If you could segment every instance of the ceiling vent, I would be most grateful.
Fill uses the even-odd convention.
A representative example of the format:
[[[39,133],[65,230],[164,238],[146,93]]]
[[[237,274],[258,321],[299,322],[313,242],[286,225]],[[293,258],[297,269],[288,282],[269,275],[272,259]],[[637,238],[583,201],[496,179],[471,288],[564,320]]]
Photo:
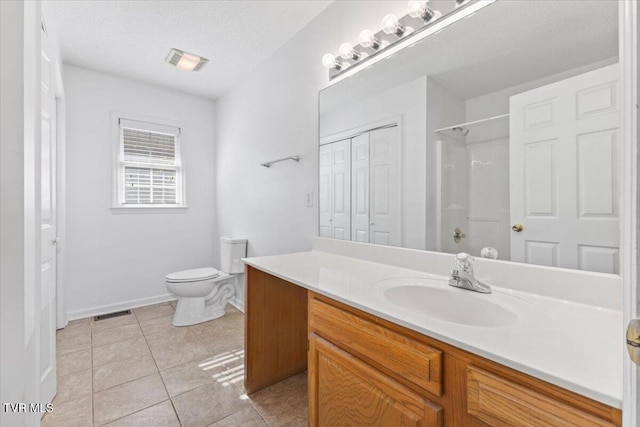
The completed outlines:
[[[188,53],[178,49],[172,48],[165,60],[168,63],[175,66],[179,69],[186,71],[199,71],[210,61],[207,59],[194,54]]]

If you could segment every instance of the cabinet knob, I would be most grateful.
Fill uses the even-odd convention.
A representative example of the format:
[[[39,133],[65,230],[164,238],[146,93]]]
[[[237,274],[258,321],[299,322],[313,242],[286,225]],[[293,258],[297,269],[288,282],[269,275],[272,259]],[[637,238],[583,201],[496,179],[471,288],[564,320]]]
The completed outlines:
[[[512,226],[512,230],[516,232],[520,232],[523,231],[524,228],[523,225],[519,224],[515,224]]]

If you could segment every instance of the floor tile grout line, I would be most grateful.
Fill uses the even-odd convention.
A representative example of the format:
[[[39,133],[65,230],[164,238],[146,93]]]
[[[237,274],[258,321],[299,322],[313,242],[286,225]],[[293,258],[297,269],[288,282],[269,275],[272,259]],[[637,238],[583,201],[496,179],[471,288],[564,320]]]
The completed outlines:
[[[116,344],[117,343],[128,339],[132,339],[137,337],[140,335],[135,335],[131,336],[128,336],[124,338],[121,338],[117,340],[112,342],[107,342],[105,345],[104,343],[99,345],[95,346],[97,348],[104,347],[110,345]],[[132,323],[132,324],[123,325],[108,329],[106,329],[99,332],[106,331],[112,331],[112,330],[120,327],[124,327],[136,325],[142,335],[142,331],[140,326]]]
[[[58,374],[57,377],[56,381],[61,377],[80,372],[87,369],[91,369],[93,368],[92,355],[92,351],[90,350],[83,350],[83,352],[89,352],[91,356],[89,356],[91,364],[90,368],[79,369],[68,372],[62,375]],[[64,355],[56,355],[56,368],[57,372],[59,372],[58,368],[58,364],[60,357],[61,356],[66,356],[67,354]],[[70,354],[74,354],[72,353],[67,353]],[[76,352],[79,353],[81,352]]]
[[[170,396],[168,390],[167,385],[162,375],[155,356],[152,351],[147,338],[155,333],[162,333],[160,331],[149,334],[144,332],[141,325],[141,320],[133,310],[132,314],[136,321],[129,324],[137,324],[141,334],[140,336],[125,338],[123,341],[136,338],[143,337],[147,350],[150,354],[157,371],[154,373],[130,380],[96,392],[93,386],[93,371],[96,367],[94,360],[94,334],[93,321],[89,322],[90,328],[90,346],[89,350],[91,359],[91,376],[92,416],[92,425],[95,425],[95,403],[94,398],[96,394],[133,381],[148,377],[157,373],[161,380],[168,399],[140,409],[117,419],[108,421],[110,423],[132,415],[156,405],[169,401],[176,417],[181,426],[183,423],[178,414],[174,403],[174,399],[184,394],[201,388],[211,384],[210,382],[194,389],[186,391],[175,396]],[[197,334],[192,329],[187,329],[190,333],[190,337],[195,337],[197,342],[205,349],[209,357],[214,357],[213,353],[208,347],[204,338],[206,333]],[[263,415],[256,407],[251,399],[248,399],[251,408],[256,411],[262,420],[267,426],[271,425]],[[234,367],[234,362],[223,362],[220,373],[224,374]],[[244,389],[235,383],[228,385],[240,393],[244,393]],[[144,320],[145,321],[171,316],[170,315],[162,315]],[[242,409],[227,416],[215,421],[214,423],[224,419],[241,411]],[[107,330],[121,326],[128,326],[126,324],[100,330]],[[115,344],[116,342],[109,344],[104,344],[97,347],[99,349],[104,346]],[[172,366],[165,369],[165,371],[174,367],[176,366]],[[185,363],[195,361],[196,357],[191,361],[183,362]],[[75,352],[87,351],[80,349]],[[173,308],[175,313],[175,308],[169,304]]]
[[[251,399],[248,394],[247,396],[245,391],[244,388],[244,384],[242,384],[242,387],[236,387],[237,390],[242,393],[246,395],[252,408],[255,410],[258,415],[268,427],[271,427],[271,425],[263,415],[259,409],[255,406],[253,399]],[[242,332],[243,336],[243,340],[244,338],[244,327]],[[243,351],[244,349],[244,341],[243,343]],[[244,317],[244,313],[242,313],[243,318]],[[247,321],[244,318],[243,321]],[[243,379],[244,377],[244,372],[243,374]]]
[[[183,361],[179,364],[167,367],[161,370],[158,365],[152,350],[147,339],[148,336],[161,333],[163,332],[156,332],[149,334],[145,334],[143,329],[142,331],[143,337],[147,346],[158,369],[158,372],[165,371],[167,370],[196,359],[189,360]],[[191,333],[191,335],[197,339],[198,343],[202,345],[205,349],[209,356],[212,356],[210,351],[206,347],[205,345],[200,342],[196,335],[191,330],[187,329],[187,331]],[[171,346],[175,342],[168,342],[167,344],[160,347],[155,350],[163,349]],[[169,317],[167,316],[160,316],[163,317]]]
[[[195,391],[210,385],[210,383],[206,383],[198,387],[183,392],[174,396],[170,396],[170,400],[181,426],[183,425],[182,421],[175,407],[174,399],[187,393]],[[210,357],[216,357],[212,353],[207,347],[205,343],[201,340],[200,335],[195,333],[191,330],[187,329],[196,339],[208,352]],[[229,372],[230,368],[227,363],[223,363],[225,370],[222,372]],[[213,424],[226,418],[238,412],[237,410],[236,412],[213,422]],[[230,383],[230,386],[238,391],[237,387]],[[162,381],[166,389],[166,384],[164,383],[164,379],[161,374]],[[253,406],[250,400],[251,407]],[[167,390],[167,394],[169,394],[168,389]],[[188,361],[184,363],[191,362]],[[146,341],[146,334],[145,339]],[[188,328],[188,326],[185,327]],[[174,310],[175,312],[175,307]],[[195,360],[197,359],[192,359]],[[175,365],[178,366],[180,365]],[[171,368],[166,368],[169,369]],[[262,416],[258,413],[262,417]]]
[[[250,399],[249,401],[250,401],[251,406],[256,412],[268,427],[271,427],[271,425],[268,421],[263,415],[259,409],[255,406],[254,401]]]
[[[80,349],[60,354],[57,353],[56,356],[63,356],[69,354],[77,353],[83,351],[87,351],[87,349],[84,349],[82,348]],[[56,350],[58,347],[58,340],[56,337]],[[89,332],[90,336],[92,333],[90,330]],[[90,348],[91,346],[91,337],[90,339]],[[61,341],[65,341],[64,338],[63,340],[59,340]],[[78,337],[73,337],[76,338]]]
[[[156,362],[146,340],[143,335],[147,349],[151,355],[157,370],[157,372],[147,375],[130,380],[117,385],[100,390],[98,393],[108,390],[115,387],[135,381],[144,378],[157,374],[160,378],[166,391],[163,380]],[[142,411],[157,405],[171,400],[169,395],[167,391],[167,400],[150,405],[118,418],[110,421],[104,425],[109,424]],[[135,315],[133,311],[131,314],[134,315],[137,323],[141,330],[138,319]],[[92,424],[93,427],[95,427],[95,420]],[[174,410],[175,413],[175,407]]]
[[[147,337],[143,329],[143,335],[145,342],[158,371],[160,378],[173,410],[175,416],[179,423],[181,427],[183,427],[183,423],[176,409],[173,401],[159,367],[147,340]],[[140,321],[138,318],[138,324]]]
[[[109,344],[97,346],[93,348],[92,347],[92,352],[95,349],[101,349],[104,347],[105,347],[117,344],[117,343],[121,343],[125,341],[137,339],[141,338],[143,336],[131,336],[133,337],[129,337],[122,339],[124,340],[117,341]]]
[[[71,399],[60,401],[61,400],[56,401],[56,398],[58,398],[58,390],[56,391],[56,395],[54,395],[54,398],[51,403],[53,403],[54,400],[56,405],[69,403],[70,402],[85,398],[92,395],[93,394],[92,381],[92,377],[91,378],[91,386],[89,391],[87,394],[83,394],[75,397]],[[92,370],[92,368],[86,368],[88,369],[84,369],[71,373],[60,376],[57,377],[56,382],[58,383],[60,378],[65,377],[69,375],[72,375],[89,370]]]
[[[91,333],[91,329],[88,331],[82,332],[77,334],[70,337],[65,337],[61,338],[57,336],[56,335],[56,340],[60,342],[70,341],[71,340],[76,339],[82,336],[88,332],[89,333]]]
[[[84,319],[91,319],[88,321],[89,347],[88,349],[78,349],[78,350],[62,354],[59,356],[64,356],[68,354],[83,352],[89,352],[90,360],[90,375],[91,377],[90,392],[88,396],[91,396],[91,422],[92,426],[95,426],[95,394],[133,381],[153,375],[157,373],[161,380],[167,394],[167,400],[156,403],[157,404],[170,401],[174,410],[176,417],[179,420],[165,384],[160,374],[160,370],[155,359],[140,325],[140,321],[134,312],[130,313],[135,317],[135,323],[130,324],[137,324],[141,332],[148,350],[156,367],[157,371],[154,373],[130,380],[96,392],[94,390],[93,378],[94,380],[93,372],[95,367],[94,362],[94,335],[95,331],[93,326],[94,322],[90,316]],[[56,336],[56,344],[67,339],[75,339],[85,333],[84,331],[76,336],[64,338],[59,340]],[[121,326],[127,326],[128,324],[101,329],[101,331],[112,329]],[[126,415],[128,416],[141,411],[155,405],[155,404]],[[84,398],[88,395],[86,395],[62,403],[66,403]],[[83,371],[81,370],[65,374],[64,376]],[[119,341],[116,342],[99,346],[97,348],[114,344]],[[110,422],[117,421],[116,420],[108,421]],[[154,318],[146,320],[153,320]]]
[[[93,394],[98,394],[108,390],[110,390],[116,387],[131,383],[131,382],[149,377],[153,375],[160,374],[160,372],[158,371],[129,380],[113,386],[94,392]]]
[[[140,379],[148,377],[155,374],[160,374],[159,370],[155,371],[157,372],[154,372],[140,376],[136,378],[131,379],[118,384],[113,385],[97,391],[94,394],[103,392],[122,385],[127,384]],[[136,357],[137,356],[131,356],[130,358],[122,359],[125,360],[132,359]],[[103,364],[97,367],[99,368],[107,365],[108,363],[107,364]],[[154,357],[153,356],[150,352],[152,358]],[[157,363],[156,365],[155,365],[157,369]],[[155,360],[154,359],[154,364],[155,364]],[[114,362],[109,362],[112,363]]]
[[[107,425],[123,419],[143,411],[145,410],[164,403],[170,401],[170,399],[168,399],[151,405],[140,409],[133,412],[125,415],[121,417],[108,421],[107,423],[100,426],[95,426],[98,427],[107,426]]]
[[[190,334],[191,337],[196,339],[196,340],[206,351],[210,357],[215,357],[212,353],[207,347],[204,342],[200,339],[199,334],[197,334],[190,329],[189,330],[189,326],[183,326]],[[145,332],[141,325],[140,325],[145,341],[155,361],[155,356],[153,356],[153,351],[150,346],[147,337],[155,334],[159,334],[164,331],[159,331],[151,333],[145,333]],[[166,371],[167,370],[178,366],[182,364],[190,362],[197,359],[194,359],[186,361],[177,365],[167,367],[161,370],[158,365],[158,372]],[[144,319],[147,320],[153,320],[164,317],[168,317],[172,315],[163,315],[152,319]],[[158,348],[164,348],[170,346],[166,345]],[[173,309],[175,315],[175,308],[169,304]],[[181,327],[175,327],[178,328],[183,328]]]
[[[177,398],[191,392],[207,387],[211,385],[211,383],[207,383],[199,386],[190,390],[183,392],[175,396],[169,398],[172,402],[172,406],[173,404],[173,399]],[[214,421],[208,425],[214,424],[219,421],[228,417],[229,416],[239,412],[245,408],[243,408],[229,415]],[[178,414],[178,418],[180,421],[182,426],[182,420],[181,422],[180,418]],[[230,386],[235,388],[232,384]],[[175,411],[175,407],[174,405],[174,409]],[[176,413],[177,415],[177,410]]]
[[[151,376],[152,375],[158,374],[164,387],[166,392],[166,387],[163,380],[156,362],[145,338],[145,344],[147,345],[147,349],[151,355],[152,359],[153,360],[157,370],[157,372],[144,376],[122,383],[117,385],[110,388],[116,387],[119,385],[126,384],[133,381]],[[168,391],[167,392],[167,400],[160,402],[154,404],[140,409],[116,419],[110,421],[106,424],[112,423],[119,420],[137,413],[167,401],[170,401],[173,408],[173,404],[171,401]],[[139,321],[136,316],[136,320],[139,326]],[[108,387],[107,389],[101,390],[101,392],[109,389]],[[179,419],[176,412],[176,417],[179,421]],[[175,407],[174,410],[175,413]]]

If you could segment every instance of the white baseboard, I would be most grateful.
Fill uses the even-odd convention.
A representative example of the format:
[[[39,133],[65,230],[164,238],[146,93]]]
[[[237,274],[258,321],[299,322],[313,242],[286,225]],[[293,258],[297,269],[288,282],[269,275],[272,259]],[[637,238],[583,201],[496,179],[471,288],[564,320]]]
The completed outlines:
[[[245,311],[244,301],[240,300],[235,295],[228,303],[240,311],[244,313]]]
[[[67,312],[67,319],[68,321],[110,313],[159,303],[176,300],[176,296],[169,294],[165,294],[157,296],[127,301],[119,303],[99,306]]]

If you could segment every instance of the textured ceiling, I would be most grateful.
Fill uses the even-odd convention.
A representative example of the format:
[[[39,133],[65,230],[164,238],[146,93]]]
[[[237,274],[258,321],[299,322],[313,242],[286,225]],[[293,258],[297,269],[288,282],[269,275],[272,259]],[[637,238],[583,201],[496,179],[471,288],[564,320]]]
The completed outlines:
[[[242,80],[256,67],[329,5],[332,1],[182,1],[46,0],[45,7],[49,28],[57,34],[64,63],[78,66],[211,98],[216,98]],[[169,65],[163,61],[172,47],[206,57],[211,61],[199,72],[184,72]]]

